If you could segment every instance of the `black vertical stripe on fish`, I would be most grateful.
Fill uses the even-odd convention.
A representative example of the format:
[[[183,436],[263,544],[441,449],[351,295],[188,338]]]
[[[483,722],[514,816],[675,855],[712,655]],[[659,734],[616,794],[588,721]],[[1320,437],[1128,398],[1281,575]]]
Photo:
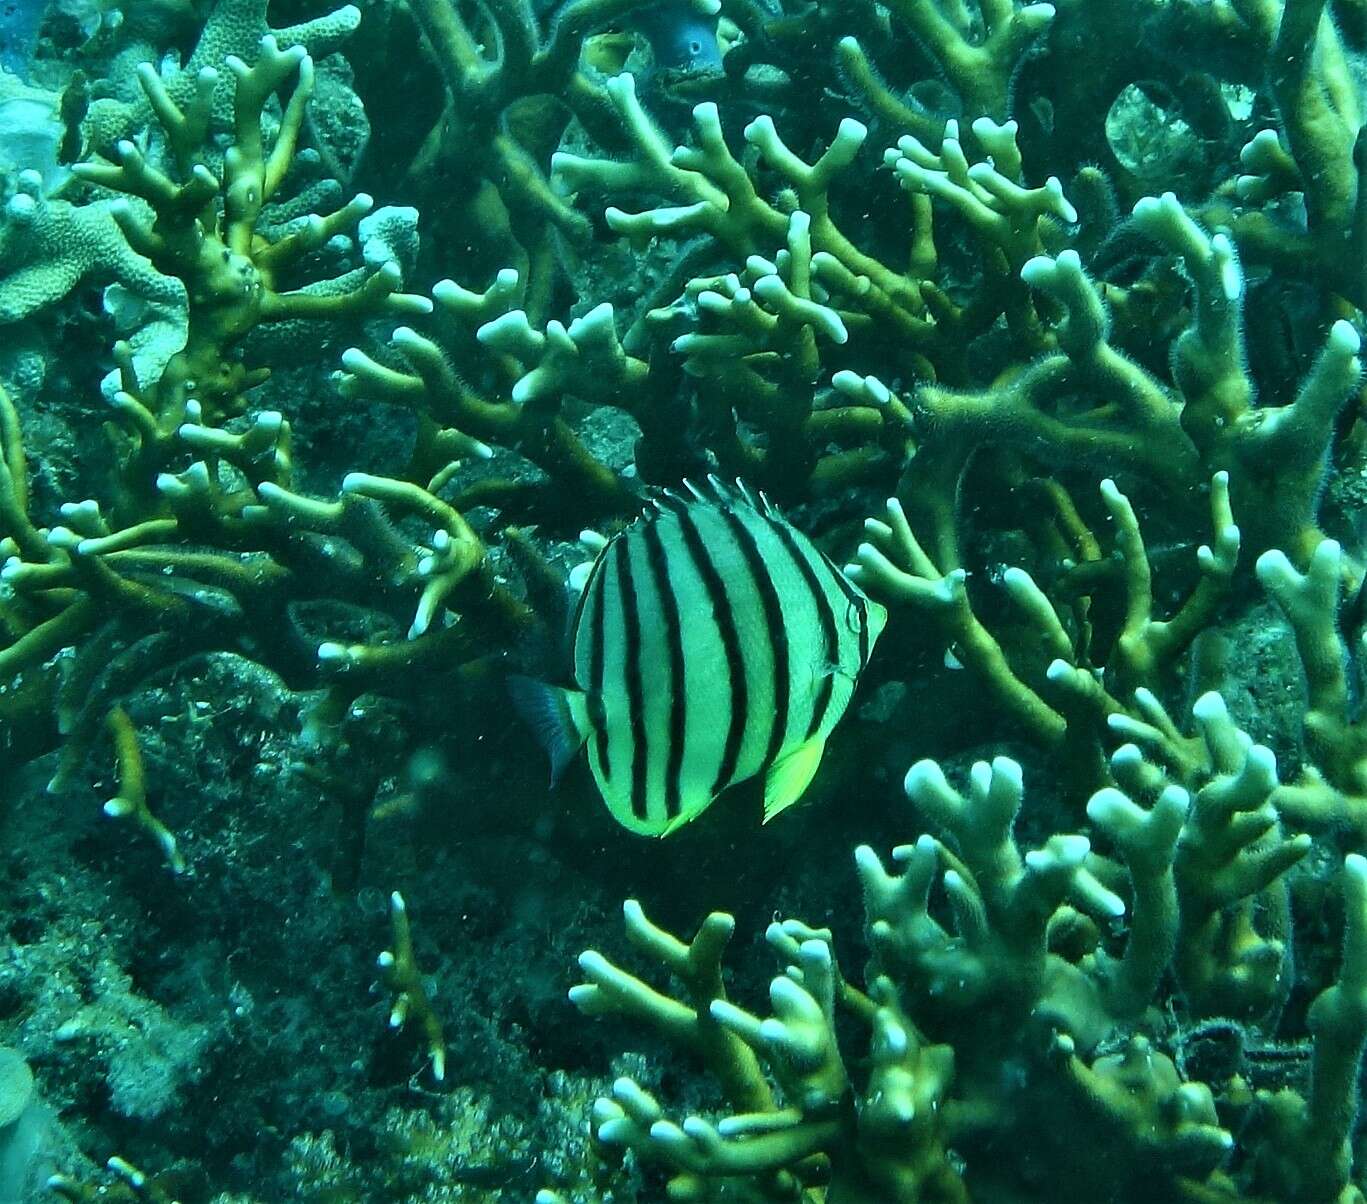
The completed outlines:
[[[867,600],[853,585],[830,559],[818,549],[818,553],[832,573],[838,587],[845,596],[850,606],[854,607],[858,615],[857,629],[859,642],[858,663],[861,669],[867,665],[871,649],[870,645],[871,635],[868,619]]]
[[[647,561],[663,617],[670,664],[668,744],[664,780],[666,817],[674,819],[681,811],[681,776],[686,734],[686,703],[684,654],[681,623],[678,601],[669,573],[664,543],[659,529],[661,517],[646,522],[643,533],[648,555]]]
[[[584,600],[590,608],[588,628],[591,640],[589,677],[586,694],[594,731],[595,754],[604,777],[610,776],[608,753],[607,727],[603,719],[603,698],[605,671],[606,572],[601,571],[606,557],[605,553],[600,553],[585,588]]]
[[[625,645],[623,676],[628,698],[629,723],[632,741],[631,782],[631,803],[633,814],[637,819],[646,819],[646,763],[647,749],[643,709],[643,686],[640,670],[641,648],[641,617],[630,562],[629,540],[624,536],[618,536],[616,543],[616,566],[618,577],[622,622]]]
[[[765,766],[772,765],[783,742],[789,717],[790,689],[789,647],[779,594],[769,573],[755,535],[738,515],[728,507],[722,506],[717,510],[732,533],[742,553],[752,582],[760,597],[772,654],[772,694],[773,704],[769,717],[770,727],[762,762]]]
[[[838,661],[836,616],[831,607],[828,596],[812,564],[803,553],[791,529],[781,518],[769,517],[770,522],[796,566],[811,596],[818,615],[822,635],[823,663],[817,666],[822,675],[806,734],[809,739],[820,729],[831,701],[835,680],[834,667]]]
[[[687,502],[672,495],[666,495],[663,501],[677,516],[684,545],[693,566],[704,586],[719,633],[726,663],[729,689],[729,707],[727,733],[722,759],[710,793],[716,795],[730,783],[736,771],[742,746],[749,703],[749,692],[741,646],[733,612],[721,577],[707,550]]]
[[[871,654],[871,631],[868,610],[868,600],[861,594],[856,593],[854,599],[859,618],[858,625],[859,648],[858,655],[858,665],[861,670],[867,665]],[[845,577],[837,571],[839,578],[843,583]]]
[[[568,631],[572,633],[576,641],[581,630],[581,624],[595,583],[600,579],[604,558],[601,552],[592,563],[573,611]],[[572,653],[577,660],[577,641]]]

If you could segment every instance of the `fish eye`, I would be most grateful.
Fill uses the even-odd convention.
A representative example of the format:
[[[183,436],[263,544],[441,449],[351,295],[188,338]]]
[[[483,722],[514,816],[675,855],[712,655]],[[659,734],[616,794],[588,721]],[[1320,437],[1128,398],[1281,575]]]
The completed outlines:
[[[696,56],[702,52],[702,43],[698,40],[694,40],[689,43],[689,53]]]

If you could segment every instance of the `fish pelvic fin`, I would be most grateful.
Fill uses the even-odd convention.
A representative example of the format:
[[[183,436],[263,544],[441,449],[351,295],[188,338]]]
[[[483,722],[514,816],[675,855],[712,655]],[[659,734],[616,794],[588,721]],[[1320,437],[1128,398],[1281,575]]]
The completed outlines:
[[[826,736],[819,733],[780,757],[768,770],[765,778],[763,822],[768,823],[776,816],[799,800],[811,782],[819,766],[826,743]]]
[[[685,812],[668,821],[658,832],[658,838],[663,839],[669,836],[693,820],[699,812],[689,813]]]
[[[679,814],[668,820],[658,833],[660,838],[668,837],[695,820],[715,801],[715,796],[705,795],[691,801],[685,800]]]
[[[550,783],[553,788],[584,744],[587,734],[585,701],[581,692],[553,686],[525,676],[510,675],[507,685],[514,707],[546,752],[550,761]]]

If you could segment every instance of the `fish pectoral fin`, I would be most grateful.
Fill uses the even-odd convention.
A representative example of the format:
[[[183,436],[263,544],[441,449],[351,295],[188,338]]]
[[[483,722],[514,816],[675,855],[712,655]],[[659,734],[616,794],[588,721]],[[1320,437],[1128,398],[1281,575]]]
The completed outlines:
[[[577,692],[554,686],[521,675],[513,675],[508,678],[508,688],[515,708],[531,729],[549,757],[551,764],[551,786],[554,787],[585,741],[587,730],[582,719],[584,709],[583,696]]]
[[[825,736],[819,735],[811,738],[776,761],[768,770],[765,781],[763,822],[767,823],[798,800],[808,787],[821,761],[826,741]]]

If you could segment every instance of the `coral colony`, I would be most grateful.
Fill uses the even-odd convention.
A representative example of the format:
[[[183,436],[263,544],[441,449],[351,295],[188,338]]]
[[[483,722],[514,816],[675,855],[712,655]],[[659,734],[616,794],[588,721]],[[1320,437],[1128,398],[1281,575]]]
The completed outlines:
[[[1365,1204],[1359,1078],[1367,1033],[1367,398],[1359,352],[1367,299],[1367,4],[1362,0],[372,0],[336,9],[300,0],[11,0],[0,8],[0,1199],[209,1204],[661,1204],[665,1201],[818,1204]]]

